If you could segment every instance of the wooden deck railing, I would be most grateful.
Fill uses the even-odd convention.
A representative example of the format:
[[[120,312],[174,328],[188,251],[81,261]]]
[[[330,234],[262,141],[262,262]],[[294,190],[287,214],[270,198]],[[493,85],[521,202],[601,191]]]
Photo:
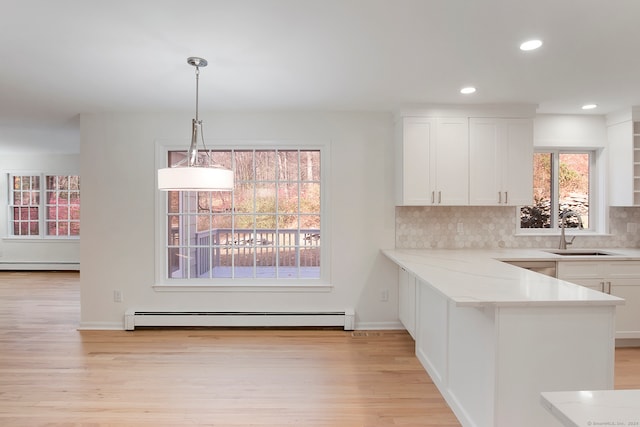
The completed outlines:
[[[289,230],[285,229],[227,229],[219,228],[196,233],[195,248],[195,268],[198,275],[206,274],[210,269],[220,266],[267,266],[316,267],[320,266],[320,230],[314,229]]]

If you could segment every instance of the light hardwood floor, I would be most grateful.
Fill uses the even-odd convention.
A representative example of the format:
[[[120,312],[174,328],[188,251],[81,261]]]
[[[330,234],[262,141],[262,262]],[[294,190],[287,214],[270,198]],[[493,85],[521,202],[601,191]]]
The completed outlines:
[[[459,426],[458,422],[415,357],[411,338],[403,331],[275,330],[243,330],[189,329],[118,331],[78,331],[79,307],[79,276],[76,272],[30,273],[0,272],[0,426],[7,426],[314,426]],[[640,348],[616,351],[616,388],[640,388]]]

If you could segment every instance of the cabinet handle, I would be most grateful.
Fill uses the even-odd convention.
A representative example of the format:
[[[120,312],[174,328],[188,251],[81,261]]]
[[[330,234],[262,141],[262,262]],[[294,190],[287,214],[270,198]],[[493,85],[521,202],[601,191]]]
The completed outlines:
[[[508,193],[509,192],[505,191],[505,204],[508,204]]]
[[[441,191],[439,191],[438,194],[438,204],[441,204],[441,198],[442,200],[441,195]]]
[[[502,196],[501,198],[502,193],[500,190],[498,193],[498,203],[501,204],[502,202]]]
[[[600,282],[601,288],[601,292],[604,293],[605,293],[605,282]]]
[[[611,282],[609,282],[611,281],[607,282],[608,286],[608,292],[606,293],[611,294]]]
[[[431,204],[434,204],[435,198],[435,191],[432,191],[431,198]]]

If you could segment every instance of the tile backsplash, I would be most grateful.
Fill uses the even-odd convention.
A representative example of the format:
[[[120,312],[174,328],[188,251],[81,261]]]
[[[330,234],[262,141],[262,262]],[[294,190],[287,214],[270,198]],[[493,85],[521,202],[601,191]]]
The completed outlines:
[[[559,233],[552,236],[529,236],[515,235],[516,207],[441,206],[433,207],[396,207],[396,248],[418,249],[425,248],[457,249],[464,248],[474,249],[491,248],[556,248],[559,243]],[[623,247],[636,248],[640,247],[640,208],[630,207],[610,207],[609,235],[577,236],[571,248],[610,248]]]

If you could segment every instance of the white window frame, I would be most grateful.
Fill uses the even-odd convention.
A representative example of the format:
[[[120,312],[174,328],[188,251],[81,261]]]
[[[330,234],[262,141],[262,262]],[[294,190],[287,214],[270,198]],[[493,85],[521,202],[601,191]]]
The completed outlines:
[[[536,147],[534,153],[552,153],[554,157],[552,176],[555,178],[552,183],[552,194],[557,196],[559,183],[558,179],[559,167],[558,156],[562,154],[590,153],[589,178],[589,227],[584,229],[568,228],[565,231],[567,235],[597,235],[606,234],[607,223],[606,222],[605,207],[604,180],[602,162],[603,162],[602,149],[591,147]],[[556,219],[552,221],[552,228],[520,228],[520,211],[522,206],[518,206],[515,211],[516,221],[516,235],[558,235],[561,231],[557,220],[558,208],[555,199],[552,208],[551,216]]]
[[[81,232],[77,235],[53,235],[47,234],[47,225],[52,222],[46,215],[48,207],[52,206],[47,203],[47,190],[46,185],[47,181],[47,177],[60,176],[80,176],[75,173],[61,172],[51,173],[28,171],[16,171],[6,173],[7,181],[7,226],[6,239],[27,240],[79,240]],[[18,235],[13,233],[14,219],[13,212],[13,208],[21,206],[13,204],[14,189],[13,188],[13,177],[24,177],[26,176],[38,177],[40,181],[39,190],[39,204],[31,206],[38,207],[38,234]],[[78,190],[81,198],[81,190]],[[56,223],[61,222],[56,219]],[[66,221],[71,223],[72,221]]]
[[[320,193],[321,201],[320,216],[322,239],[320,247],[320,278],[189,278],[181,279],[168,277],[168,264],[167,253],[168,237],[167,192],[157,190],[157,172],[155,181],[156,201],[155,217],[156,221],[155,258],[155,280],[154,289],[161,291],[205,290],[240,291],[251,291],[255,290],[268,291],[292,290],[301,291],[325,291],[331,288],[331,264],[330,253],[331,241],[330,200],[327,196],[330,192],[330,146],[329,142],[263,141],[235,141],[231,143],[223,141],[214,141],[207,144],[210,149],[219,150],[318,150],[320,154]],[[188,143],[163,140],[156,140],[156,170],[167,166],[168,153],[172,151],[185,151]]]

